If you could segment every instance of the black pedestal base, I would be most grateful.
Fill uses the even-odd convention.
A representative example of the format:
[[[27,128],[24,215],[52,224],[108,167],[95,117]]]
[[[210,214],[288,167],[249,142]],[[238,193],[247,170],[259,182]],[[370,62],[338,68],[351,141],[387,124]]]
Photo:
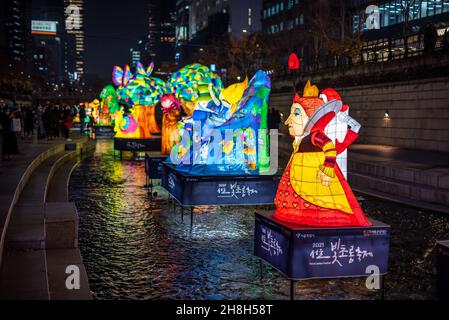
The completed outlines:
[[[294,281],[319,278],[376,277],[374,284],[378,279],[379,288],[375,284],[373,289],[379,289],[383,295],[383,275],[387,274],[389,249],[390,226],[378,221],[371,220],[373,225],[368,227],[322,228],[303,227],[281,222],[273,218],[271,213],[255,213],[255,232],[254,255],[267,262],[291,281],[291,298],[294,296],[293,288]]]
[[[114,138],[114,150],[125,151],[139,152],[150,151],[157,151],[161,149],[161,140],[160,136],[155,136],[152,138],[145,139],[123,138]]]
[[[112,139],[114,136],[114,128],[111,126],[94,126],[94,131],[96,140],[97,139]]]
[[[222,205],[269,205],[273,204],[274,199],[281,175],[223,175],[207,176],[186,174],[177,170],[175,166],[167,163],[163,162],[162,167],[163,172],[162,177],[162,185],[182,206],[199,206]]]

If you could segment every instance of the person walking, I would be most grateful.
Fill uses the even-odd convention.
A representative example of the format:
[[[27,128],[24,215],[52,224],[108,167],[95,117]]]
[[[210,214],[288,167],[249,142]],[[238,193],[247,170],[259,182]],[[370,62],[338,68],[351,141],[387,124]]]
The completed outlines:
[[[427,22],[424,33],[424,40],[423,38],[424,46],[424,54],[430,54],[434,52],[438,38],[438,34],[435,26],[434,26],[432,22]]]
[[[17,141],[13,126],[14,113],[10,109],[6,109],[1,115],[0,121],[2,129],[3,140],[2,145],[2,160],[11,160],[11,155],[19,153]]]
[[[273,118],[274,118],[273,121],[273,129],[279,130],[279,126],[281,121],[281,115],[279,110],[275,110],[275,112]]]
[[[271,108],[268,113],[267,125],[269,130],[273,129],[274,123],[274,110],[276,109],[272,108]]]
[[[89,132],[89,137],[92,138],[93,138],[94,132],[94,125],[96,124],[95,121],[95,120],[92,114],[87,118],[89,118],[88,125],[87,125]]]
[[[37,128],[37,135],[38,139],[42,139],[46,137],[45,129],[44,125],[43,116],[44,114],[42,106],[39,104],[37,108],[36,116]]]
[[[34,107],[29,106],[25,109],[24,116],[25,136],[28,137],[30,137],[34,135],[34,120],[35,122],[34,115],[35,117],[33,109]]]
[[[85,106],[83,105],[82,104],[79,111],[80,125],[80,135],[83,135],[84,133],[85,122],[86,114]]]
[[[52,137],[56,138],[59,137],[59,125],[58,110],[59,106],[55,106],[50,109],[50,122],[52,133]]]
[[[69,137],[70,128],[72,127],[72,119],[69,107],[68,106],[64,112],[64,121],[63,128],[64,136],[67,141],[71,141],[71,139]]]
[[[20,104],[18,104],[16,109],[14,110],[16,111],[10,111],[13,116],[13,124],[14,132],[18,135],[19,135],[21,139],[24,139],[25,135],[24,116],[24,106]]]
[[[449,31],[448,33],[449,28],[448,27],[445,31],[443,39],[443,47],[445,51],[449,51]]]
[[[46,106],[43,115],[43,124],[45,129],[46,135],[47,140],[50,140],[52,136],[51,118],[50,109],[50,108],[47,104]]]

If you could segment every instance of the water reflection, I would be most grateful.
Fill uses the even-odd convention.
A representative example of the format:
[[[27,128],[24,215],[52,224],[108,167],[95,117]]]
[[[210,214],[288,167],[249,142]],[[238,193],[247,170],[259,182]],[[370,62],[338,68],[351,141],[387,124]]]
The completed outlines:
[[[254,207],[209,207],[195,208],[194,219],[194,228],[190,230],[190,217],[187,210],[182,223],[179,208],[175,213],[167,204],[167,195],[160,186],[155,187],[159,195],[155,201],[149,202],[145,187],[144,163],[140,161],[121,161],[113,156],[113,145],[111,141],[99,141],[94,155],[81,163],[76,169],[70,182],[71,200],[76,202],[80,218],[80,247],[87,270],[94,298],[102,299],[289,299],[289,282],[272,269],[266,265],[264,282],[259,281],[259,262],[253,255]],[[366,203],[368,215],[392,224],[391,274],[387,277],[387,298],[433,298],[433,288],[418,288],[395,284],[403,276],[422,276],[424,271],[409,263],[420,263],[415,258],[423,255],[419,249],[430,250],[436,236],[443,236],[449,229],[448,219],[444,217],[427,225],[423,224],[425,231],[419,236],[419,231],[406,223],[404,217],[409,216],[412,221],[419,214],[409,209],[398,210],[395,206],[371,199]],[[301,299],[376,299],[378,294],[365,288],[365,279],[345,279],[341,280],[309,280],[296,284],[296,298]],[[433,274],[429,271],[426,280],[420,283],[432,283]],[[404,241],[415,249],[405,254]],[[411,232],[403,241],[402,231]],[[423,213],[420,219],[428,220]],[[434,228],[439,228],[440,233],[435,233]],[[431,239],[423,234],[432,234]],[[412,225],[421,224],[419,220]]]

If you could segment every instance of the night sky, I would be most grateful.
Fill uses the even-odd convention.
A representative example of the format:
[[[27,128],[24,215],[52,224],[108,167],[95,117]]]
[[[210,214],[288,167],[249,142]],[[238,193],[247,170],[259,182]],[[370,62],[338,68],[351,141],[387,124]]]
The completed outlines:
[[[88,75],[96,75],[110,82],[113,65],[118,65],[122,66],[130,61],[130,48],[136,46],[139,38],[145,36],[147,28],[148,21],[146,13],[146,0],[132,0],[120,1],[100,0],[90,1],[84,1],[85,37],[85,61]]]

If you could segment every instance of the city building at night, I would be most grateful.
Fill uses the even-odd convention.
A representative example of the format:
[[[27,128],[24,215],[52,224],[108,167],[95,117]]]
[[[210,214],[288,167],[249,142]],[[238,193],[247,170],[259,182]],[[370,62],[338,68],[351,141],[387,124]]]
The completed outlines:
[[[8,59],[10,64],[15,67],[19,66],[26,69],[29,63],[28,55],[27,54],[29,50],[29,36],[28,23],[30,11],[29,1],[21,0],[5,0],[5,3],[2,3],[4,15],[4,20],[2,19],[2,35],[8,51]]]
[[[368,62],[373,61],[385,61],[404,57],[404,55],[411,56],[419,55],[423,49],[424,45],[424,30],[429,23],[433,24],[437,30],[438,36],[442,37],[449,26],[449,1],[445,0],[411,1],[383,0],[374,1],[364,0],[353,1],[353,33],[362,35],[364,41],[364,45],[362,49],[361,59]],[[376,19],[372,26],[366,24],[369,15],[371,15],[371,19]],[[407,45],[404,44],[404,38],[407,41]],[[371,10],[367,9],[371,5]],[[441,46],[441,42],[436,45]]]
[[[306,67],[317,63],[318,59],[328,54],[330,45],[341,42],[351,33],[351,24],[350,15],[348,12],[350,2],[345,0],[338,1],[284,0],[264,0],[262,14],[262,31],[273,48],[277,48],[278,55],[283,62],[283,65],[287,65],[287,60],[290,52],[296,52]]]
[[[147,64],[152,61],[155,62],[156,66],[168,61],[174,62],[175,58],[176,25],[175,1],[173,0],[167,1],[151,1],[147,3],[148,21],[147,38],[139,40],[139,44],[142,63]]]
[[[141,51],[137,49],[131,48],[130,51],[131,66],[134,67],[136,67],[137,63],[141,61]],[[141,41],[140,39],[139,43]]]
[[[6,34],[6,24],[4,23],[0,23],[0,56],[2,61],[7,61],[8,63],[1,66],[0,67],[5,68],[9,63],[8,58],[9,54],[8,45]],[[0,6],[0,21],[4,21],[6,20],[5,15],[6,15],[6,11],[4,6]]]
[[[222,41],[230,36],[235,38],[260,32],[261,24],[262,0],[239,1],[235,0],[220,0],[216,1],[200,0],[195,1],[177,1],[176,19],[179,32],[177,35],[177,41],[176,62],[191,62],[199,58],[204,47],[215,41]]]
[[[157,5],[149,1],[147,5],[148,7],[148,25],[147,46],[147,50],[146,54],[151,58],[149,59],[154,59],[157,53],[158,37],[159,32],[158,21],[158,14]]]
[[[355,0],[353,3],[355,10],[353,17],[353,26],[354,32],[362,32],[367,36],[376,37],[380,33],[392,35],[399,35],[402,30],[402,24],[407,21],[410,25],[410,31],[415,32],[420,31],[426,22],[430,21],[436,24],[446,25],[449,15],[449,1],[445,0],[411,1],[387,0],[379,0],[375,1],[365,0]],[[371,5],[378,8],[379,19],[378,24],[379,29],[367,27],[366,22],[367,15],[367,7]],[[406,11],[408,11],[408,19],[405,19]]]
[[[222,0],[216,1],[199,0],[195,1],[191,1],[189,20],[189,39],[193,39],[197,33],[206,28],[210,25],[209,18],[219,13],[228,14],[229,18],[227,27],[227,31],[236,37],[246,33],[252,33],[260,31],[261,26],[260,21],[260,14],[262,7],[262,0],[256,0],[243,1],[233,0]]]
[[[186,0],[177,0],[176,3],[176,42],[181,43],[186,42],[189,38],[189,23],[190,1]]]
[[[84,28],[84,15],[83,8],[84,0],[64,0],[64,10],[66,19],[65,28],[67,35],[74,37],[75,53],[75,69],[72,75],[73,80],[80,80],[85,73],[84,53],[85,49]],[[68,50],[73,51],[73,48]],[[69,43],[73,43],[72,41]]]
[[[64,7],[62,1],[40,0],[33,0],[32,5],[32,17],[30,29],[32,40],[32,47],[31,56],[33,73],[40,76],[45,82],[52,83],[57,83],[68,79],[68,73],[64,73],[67,60],[65,56],[66,50],[64,23]]]
[[[188,0],[176,0],[176,17],[175,40],[175,62],[179,63],[181,56],[186,48],[184,45],[188,42],[189,38],[189,23],[190,1]]]

